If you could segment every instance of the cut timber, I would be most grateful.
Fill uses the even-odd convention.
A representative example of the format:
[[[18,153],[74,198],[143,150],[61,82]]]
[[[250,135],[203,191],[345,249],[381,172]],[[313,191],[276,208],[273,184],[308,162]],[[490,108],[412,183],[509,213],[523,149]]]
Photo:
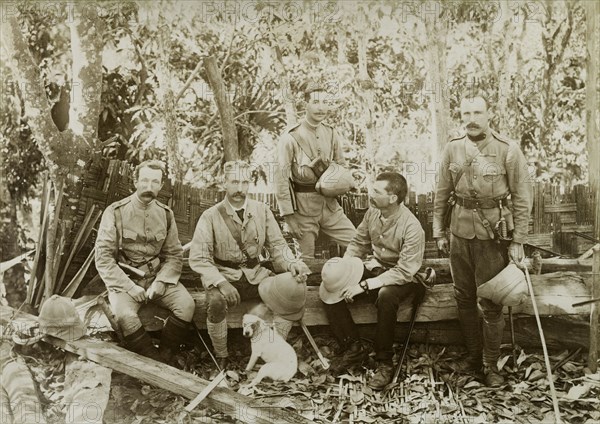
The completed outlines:
[[[589,292],[582,277],[573,272],[557,272],[531,276],[540,314],[544,316],[557,315],[589,315],[590,306],[573,308],[572,303],[590,299]],[[424,301],[417,316],[417,322],[426,322],[452,320],[458,319],[452,284],[439,284],[426,293]],[[306,307],[304,321],[309,326],[329,324],[318,294],[318,287],[308,287]],[[377,315],[376,307],[372,304],[358,300],[348,306],[356,323],[361,324],[375,323]],[[167,312],[155,305],[147,304],[140,309],[140,316],[145,327],[150,331],[162,329],[162,321],[154,317],[166,318]],[[206,318],[205,295],[204,290],[196,288],[188,288],[196,302],[196,312],[194,316],[194,320],[200,328],[206,328]],[[240,328],[243,314],[249,309],[248,301],[228,310],[227,320],[229,328]],[[531,303],[527,298],[523,304],[513,308],[514,315],[533,315]],[[410,318],[410,303],[411,299],[407,299],[398,314],[398,322],[408,322]]]
[[[209,382],[201,378],[126,350],[113,344],[86,337],[72,342],[67,342],[47,335],[44,340],[53,345],[86,358],[101,365],[138,379],[152,385],[165,389],[192,400],[207,386]],[[279,407],[257,408],[252,406],[253,399],[247,397],[222,387],[214,388],[205,400],[207,406],[222,412],[237,420],[248,423],[311,423],[311,421],[292,411],[283,409]],[[12,320],[16,312],[12,307],[0,306],[0,322],[4,324]],[[19,319],[29,319],[36,321],[38,317],[20,312],[18,315]]]

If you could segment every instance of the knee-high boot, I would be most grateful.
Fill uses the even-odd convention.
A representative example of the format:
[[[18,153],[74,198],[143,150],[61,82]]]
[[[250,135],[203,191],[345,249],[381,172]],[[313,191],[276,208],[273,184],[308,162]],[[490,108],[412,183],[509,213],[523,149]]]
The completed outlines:
[[[467,351],[467,355],[463,360],[458,362],[456,367],[458,372],[480,371],[483,365],[482,360],[483,347],[482,340],[482,333],[479,315],[477,308],[471,308],[465,309],[459,308],[458,311],[460,326],[464,338]]]
[[[161,362],[161,356],[158,349],[153,345],[152,340],[148,334],[143,327],[141,327],[133,333],[128,335],[124,337],[124,342],[125,348],[129,350],[139,354],[156,360]]]
[[[160,342],[159,351],[164,362],[171,364],[173,361],[173,355],[179,351],[181,344],[185,343],[190,338],[190,323],[179,318],[173,315],[169,316],[161,333],[161,340]]]

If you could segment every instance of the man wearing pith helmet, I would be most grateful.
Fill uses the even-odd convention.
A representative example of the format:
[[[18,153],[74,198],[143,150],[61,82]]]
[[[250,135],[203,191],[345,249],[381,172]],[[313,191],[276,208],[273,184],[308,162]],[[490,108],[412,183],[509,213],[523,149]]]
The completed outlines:
[[[207,294],[207,327],[220,368],[225,369],[229,364],[227,342],[227,309],[247,299],[261,299],[274,312],[277,329],[285,339],[294,321],[303,316],[306,293],[306,279],[311,270],[300,260],[296,259],[287,245],[274,215],[266,204],[247,198],[252,169],[248,163],[241,161],[231,161],[224,164],[224,181],[226,196],[224,200],[204,212],[198,221],[191,245],[189,259],[190,267],[200,275]],[[259,257],[264,247],[268,251],[273,268],[278,275],[266,268]]]
[[[302,258],[314,258],[315,242],[320,230],[341,246],[346,247],[354,235],[355,228],[335,198],[354,187],[353,179],[346,167],[346,162],[343,155],[343,140],[336,129],[324,123],[331,109],[331,95],[324,86],[308,83],[305,89],[304,97],[306,112],[302,120],[284,131],[278,143],[278,167],[275,173],[276,196],[281,215],[283,216],[291,234],[299,243]]]
[[[467,349],[467,356],[458,366],[459,371],[478,372],[483,368],[486,385],[499,387],[504,381],[497,368],[504,325],[502,305],[477,295],[477,288],[495,276],[507,266],[509,260],[519,264],[524,257],[523,243],[527,240],[528,222],[532,206],[531,186],[526,160],[518,144],[495,132],[489,126],[488,102],[482,93],[471,90],[462,99],[460,105],[461,118],[465,129],[465,134],[448,142],[443,150],[434,206],[433,233],[439,250],[450,254],[450,263],[460,323]],[[449,220],[444,218],[449,216],[450,244],[444,233]],[[483,334],[480,325],[478,309],[483,312]]]
[[[393,369],[392,365],[394,332],[400,302],[417,291],[424,289],[414,278],[422,265],[425,243],[425,235],[420,223],[404,203],[407,192],[407,182],[403,176],[394,172],[385,172],[378,175],[369,192],[371,206],[366,213],[343,258],[334,258],[327,262],[322,271],[320,294],[332,331],[336,337],[344,354],[342,362],[346,364],[364,360],[368,352],[359,340],[358,331],[347,305],[357,297],[365,297],[377,305],[377,327],[375,339],[375,358],[377,362],[377,372],[368,382],[371,388],[381,390],[392,381]],[[363,258],[371,254],[371,258],[363,263]]]
[[[135,193],[107,207],[102,217],[95,246],[95,266],[108,289],[109,302],[124,335],[126,347],[133,351],[155,359],[173,363],[172,356],[190,336],[190,325],[195,309],[194,301],[188,291],[179,281],[181,275],[183,251],[173,213],[169,207],[156,200],[165,178],[163,162],[152,160],[143,162],[137,167],[134,177]],[[137,314],[140,306],[148,301],[154,302],[172,311],[161,333],[160,352],[152,343]]]

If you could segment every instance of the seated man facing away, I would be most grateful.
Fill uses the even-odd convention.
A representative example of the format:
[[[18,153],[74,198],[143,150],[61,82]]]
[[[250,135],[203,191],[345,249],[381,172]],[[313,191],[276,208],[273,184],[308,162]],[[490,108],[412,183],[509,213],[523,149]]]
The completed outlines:
[[[164,170],[161,161],[145,161],[138,166],[135,173],[135,193],[107,207],[102,217],[95,246],[95,263],[99,274],[107,287],[110,305],[125,339],[125,347],[137,353],[170,363],[172,355],[189,336],[189,326],[195,310],[194,300],[179,280],[181,274],[183,251],[173,213],[169,207],[155,200],[163,184]],[[141,305],[149,300],[172,311],[162,331],[160,350],[155,347],[142,325],[137,313]],[[132,267],[145,274],[144,278],[130,272]]]
[[[333,258],[323,266],[320,293],[332,331],[338,340],[347,360],[365,359],[366,352],[359,340],[358,331],[346,303],[351,302],[357,296],[366,296],[377,305],[377,326],[375,342],[375,358],[378,362],[377,371],[367,384],[378,391],[391,382],[393,373],[392,364],[394,331],[399,303],[413,293],[418,286],[412,281],[422,264],[425,244],[425,234],[418,220],[403,203],[407,193],[407,183],[403,176],[394,172],[385,172],[378,175],[370,193],[370,206],[343,258]],[[375,256],[363,264],[361,259],[372,251]]]
[[[226,309],[239,304],[241,300],[260,299],[274,312],[277,329],[285,340],[294,321],[302,318],[306,296],[306,279],[311,270],[301,260],[296,259],[287,245],[276,220],[268,205],[247,198],[251,173],[250,165],[242,161],[231,161],[224,165],[225,200],[206,210],[199,219],[192,241],[189,258],[190,267],[200,275],[207,294],[207,327],[220,368],[225,369],[228,365],[227,330]],[[268,250],[275,271],[282,273],[277,275],[261,265],[259,257],[264,247]]]

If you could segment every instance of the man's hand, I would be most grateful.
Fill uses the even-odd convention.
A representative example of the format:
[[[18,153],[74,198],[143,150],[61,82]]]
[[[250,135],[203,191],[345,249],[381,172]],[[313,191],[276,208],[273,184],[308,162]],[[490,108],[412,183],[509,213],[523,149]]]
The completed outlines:
[[[357,295],[362,293],[365,291],[360,287],[359,283],[356,284],[347,286],[347,287],[342,290],[341,294],[344,300],[348,303],[352,303],[354,299],[353,298]]]
[[[145,289],[137,285],[134,285],[131,289],[127,291],[127,295],[128,293],[136,302],[141,303],[145,303],[147,300],[147,295]]]
[[[309,267],[302,261],[292,263],[289,267],[289,270],[298,283],[306,283],[307,278],[311,271]]]
[[[237,289],[230,283],[225,280],[217,285],[217,289],[221,292],[227,302],[228,306],[232,307],[237,305],[241,302],[241,298],[239,293]]]
[[[448,241],[446,237],[441,237],[436,239],[437,250],[446,255],[449,255],[449,245]]]
[[[509,260],[514,261],[516,265],[521,265],[523,261],[525,256],[523,246],[521,243],[519,243],[512,241],[514,242],[511,242],[508,248],[508,252]]]
[[[146,291],[147,296],[149,300],[152,300],[160,297],[164,295],[166,291],[166,286],[163,282],[155,280]]]
[[[288,227],[289,232],[293,238],[297,239],[301,239],[303,235],[303,231],[300,229],[300,225],[297,218],[295,214],[289,214],[291,215],[286,215],[285,214],[284,219]]]

